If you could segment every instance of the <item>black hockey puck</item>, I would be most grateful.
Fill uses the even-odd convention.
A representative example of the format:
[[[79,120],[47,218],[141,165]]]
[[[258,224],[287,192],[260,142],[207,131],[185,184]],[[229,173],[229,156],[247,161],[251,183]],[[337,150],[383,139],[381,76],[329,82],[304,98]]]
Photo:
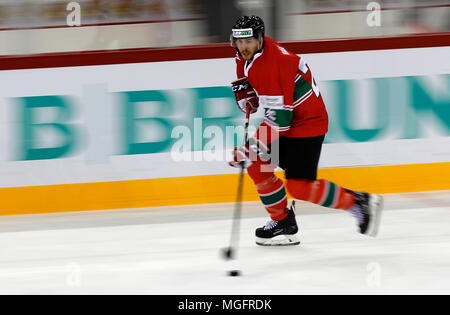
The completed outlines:
[[[241,276],[241,271],[239,270],[230,270],[228,273],[228,275],[233,277],[240,276]]]

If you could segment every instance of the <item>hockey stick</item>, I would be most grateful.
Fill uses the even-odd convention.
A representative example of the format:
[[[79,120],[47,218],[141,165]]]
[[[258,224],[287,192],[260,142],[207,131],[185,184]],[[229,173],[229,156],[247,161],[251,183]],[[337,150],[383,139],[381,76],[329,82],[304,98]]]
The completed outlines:
[[[240,171],[238,183],[238,187],[236,200],[234,212],[233,216],[231,236],[230,243],[229,247],[224,249],[224,256],[226,260],[235,259],[238,247],[240,227],[240,223],[242,208],[242,202],[244,178],[245,166],[245,160],[240,163]],[[250,116],[250,109],[251,108],[247,107],[246,114],[244,130],[244,137],[245,143],[248,147],[249,142],[248,131]]]

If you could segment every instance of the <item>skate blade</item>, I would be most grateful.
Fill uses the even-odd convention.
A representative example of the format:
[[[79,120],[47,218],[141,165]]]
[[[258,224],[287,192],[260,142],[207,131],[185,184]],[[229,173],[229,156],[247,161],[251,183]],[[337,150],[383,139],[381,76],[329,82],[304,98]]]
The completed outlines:
[[[368,231],[366,234],[372,237],[373,237],[377,236],[381,219],[381,215],[384,205],[384,201],[382,196],[380,195],[372,195],[370,196],[369,205],[369,209],[371,217],[370,223],[369,224]]]
[[[269,239],[261,238],[256,237],[256,244],[262,246],[287,246],[298,245],[301,243],[296,235],[279,235],[277,236]]]

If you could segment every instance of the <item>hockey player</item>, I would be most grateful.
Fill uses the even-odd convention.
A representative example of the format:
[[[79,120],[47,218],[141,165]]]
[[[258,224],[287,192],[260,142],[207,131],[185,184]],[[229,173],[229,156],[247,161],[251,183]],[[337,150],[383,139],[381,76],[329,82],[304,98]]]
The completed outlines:
[[[296,199],[311,202],[325,207],[349,211],[357,220],[360,233],[375,236],[377,232],[382,205],[382,196],[352,191],[341,187],[325,179],[317,179],[317,170],[323,141],[328,129],[328,115],[319,89],[308,65],[304,59],[288,51],[270,38],[265,36],[264,22],[257,16],[244,16],[239,18],[232,29],[231,44],[236,48],[237,80],[231,83],[238,106],[245,114],[247,110],[254,114],[260,105],[265,111],[264,119],[249,143],[233,150],[233,160],[230,165],[236,167],[245,166],[271,219],[265,226],[256,230],[256,244],[261,245],[295,245],[300,243],[297,235],[298,229],[294,212],[294,203],[288,209],[286,190]],[[277,166],[285,171],[285,182],[278,178],[273,172]]]

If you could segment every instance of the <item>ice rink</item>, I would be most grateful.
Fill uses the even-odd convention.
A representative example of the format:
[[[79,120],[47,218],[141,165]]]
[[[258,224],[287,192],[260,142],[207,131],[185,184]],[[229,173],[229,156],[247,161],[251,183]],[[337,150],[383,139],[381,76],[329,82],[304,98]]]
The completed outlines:
[[[239,294],[251,295],[308,294],[450,294],[450,191],[385,195],[385,206],[378,238],[371,238],[357,234],[354,218],[342,211],[331,211],[304,203],[297,202],[297,220],[299,224],[301,245],[288,247],[259,247],[254,244],[254,230],[268,221],[264,208],[257,202],[244,203],[238,259],[231,264],[220,257],[219,250],[229,244],[233,204],[225,204],[120,210],[0,217],[0,294],[187,294],[192,295]],[[242,277],[227,277],[226,272],[234,267],[243,271]]]

